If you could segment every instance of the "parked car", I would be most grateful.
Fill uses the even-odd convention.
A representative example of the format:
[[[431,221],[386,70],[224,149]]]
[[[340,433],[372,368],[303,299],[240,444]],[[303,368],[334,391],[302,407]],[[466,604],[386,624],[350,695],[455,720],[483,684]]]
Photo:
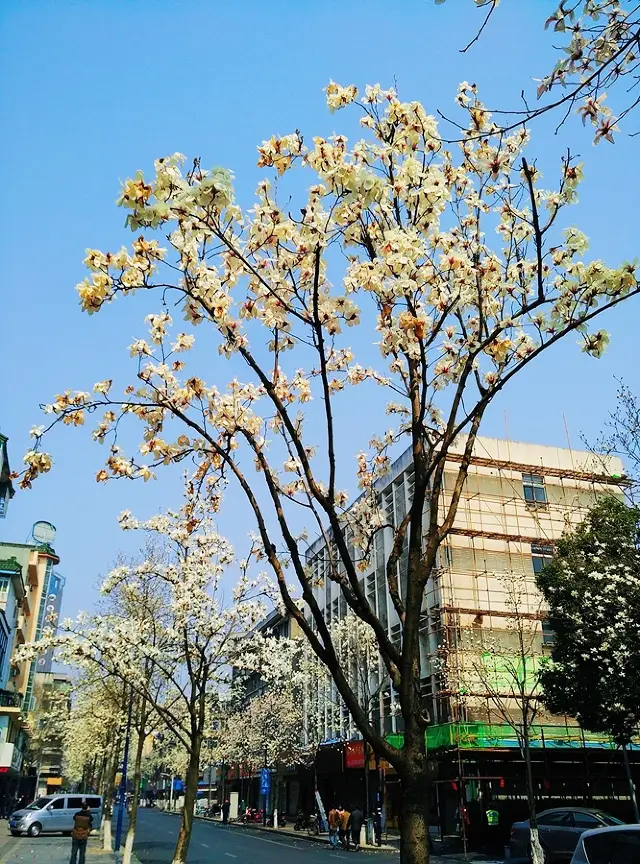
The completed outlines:
[[[103,801],[102,797],[97,795],[84,795],[76,793],[72,795],[51,795],[40,797],[26,807],[15,812],[9,817],[9,827],[12,835],[17,836],[25,833],[32,837],[36,837],[43,833],[60,833],[70,835],[74,826],[73,816],[80,810],[84,799],[89,805],[90,811],[93,817],[93,826],[96,830],[100,826],[102,815]]]
[[[595,809],[567,807],[547,810],[537,815],[540,842],[545,855],[545,864],[552,864],[552,862],[570,861],[581,835],[586,831],[608,826],[623,825],[621,821],[600,810]],[[530,855],[530,827],[529,820],[513,823],[511,830],[510,849],[512,858],[525,858]]]
[[[619,825],[586,831],[581,835],[570,864],[637,864],[640,860],[640,824],[632,825]]]

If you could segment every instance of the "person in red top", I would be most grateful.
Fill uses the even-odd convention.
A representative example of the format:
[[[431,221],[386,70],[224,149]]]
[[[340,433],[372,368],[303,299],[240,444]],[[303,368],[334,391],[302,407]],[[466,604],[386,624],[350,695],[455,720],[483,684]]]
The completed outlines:
[[[72,831],[72,847],[70,860],[70,864],[76,864],[79,854],[79,864],[85,864],[87,841],[93,825],[93,818],[87,802],[83,801],[81,810],[74,815],[74,827]]]

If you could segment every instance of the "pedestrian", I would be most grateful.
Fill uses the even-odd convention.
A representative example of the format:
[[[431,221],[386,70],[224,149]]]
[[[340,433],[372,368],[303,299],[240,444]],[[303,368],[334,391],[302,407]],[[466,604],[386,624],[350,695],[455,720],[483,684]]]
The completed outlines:
[[[339,840],[342,846],[347,851],[349,847],[348,824],[349,824],[350,812],[342,807],[339,808],[340,820],[338,834]]]
[[[74,816],[74,827],[72,831],[72,847],[70,860],[70,864],[76,864],[79,852],[79,864],[85,864],[86,850],[88,838],[93,824],[93,818],[87,802],[83,800],[81,808]]]
[[[328,816],[329,838],[330,844],[335,849],[338,845],[338,835],[340,824],[340,806],[336,807],[334,806],[329,812]]]
[[[222,806],[222,820],[224,825],[228,825],[230,808],[230,801],[227,799],[225,799]]]
[[[376,846],[381,847],[382,829],[382,810],[379,806],[374,810],[373,817],[373,827]]]
[[[350,832],[352,841],[356,852],[360,850],[360,841],[361,831],[364,821],[364,816],[362,810],[356,805],[351,812],[348,820],[347,827]],[[347,837],[347,843],[349,838]]]

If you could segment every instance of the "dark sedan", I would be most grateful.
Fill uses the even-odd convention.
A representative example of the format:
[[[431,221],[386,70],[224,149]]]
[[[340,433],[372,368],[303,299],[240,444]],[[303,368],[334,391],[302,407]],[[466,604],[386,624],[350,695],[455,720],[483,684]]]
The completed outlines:
[[[555,862],[570,861],[582,833],[588,830],[610,826],[624,824],[619,820],[597,809],[567,807],[542,811],[537,817],[540,842],[545,855],[545,864]],[[530,854],[530,827],[529,820],[514,823],[511,830],[510,848],[511,858],[527,858]]]

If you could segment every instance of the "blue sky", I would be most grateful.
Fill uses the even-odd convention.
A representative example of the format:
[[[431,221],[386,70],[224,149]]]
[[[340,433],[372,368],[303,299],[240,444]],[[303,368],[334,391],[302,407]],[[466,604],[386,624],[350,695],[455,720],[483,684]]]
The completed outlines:
[[[478,82],[487,105],[510,107],[553,64],[552,36],[541,29],[546,13],[557,4],[543,0],[504,0],[480,43],[464,55],[459,52],[482,19],[471,0],[453,0],[436,7],[432,0],[291,2],[168,0],[4,0],[0,6],[0,103],[4,123],[0,146],[4,178],[0,222],[4,366],[0,381],[0,430],[10,437],[11,462],[18,468],[33,424],[42,422],[37,406],[64,388],[89,389],[94,381],[127,373],[127,345],[144,331],[145,303],[121,302],[90,318],[80,312],[73,286],[84,276],[82,261],[86,247],[117,248],[132,238],[123,230],[123,213],[114,206],[120,180],[150,166],[154,158],[176,151],[233,169],[240,202],[249,204],[258,176],[255,146],[271,135],[301,129],[307,138],[344,129],[342,115],[328,115],[322,91],[330,77],[342,83],[397,85],[404,98],[421,100],[430,112],[451,110],[458,81]],[[24,541],[34,520],[48,519],[58,527],[57,547],[67,581],[64,615],[92,604],[96,579],[109,568],[119,549],[132,549],[133,537],[119,534],[116,516],[125,507],[143,516],[176,502],[176,477],[145,485],[116,483],[98,487],[92,479],[104,456],[87,431],[66,431],[51,442],[56,469],[27,493],[18,493],[0,530],[0,540]],[[484,433],[504,437],[506,420],[511,439],[566,445],[564,415],[575,447],[582,433],[595,438],[615,400],[615,375],[638,389],[637,363],[631,361],[637,340],[638,307],[631,302],[601,323],[612,331],[612,345],[601,361],[582,355],[573,338],[527,370],[501,398],[485,423]],[[549,175],[569,143],[585,158],[587,179],[571,218],[590,236],[593,255],[613,264],[637,255],[638,141],[620,134],[618,144],[594,147],[575,119],[556,136],[547,122],[537,124],[530,150]],[[220,519],[220,528],[239,544],[243,538],[233,498]],[[373,431],[355,423],[343,447],[355,454]],[[352,476],[341,484],[353,489]]]

